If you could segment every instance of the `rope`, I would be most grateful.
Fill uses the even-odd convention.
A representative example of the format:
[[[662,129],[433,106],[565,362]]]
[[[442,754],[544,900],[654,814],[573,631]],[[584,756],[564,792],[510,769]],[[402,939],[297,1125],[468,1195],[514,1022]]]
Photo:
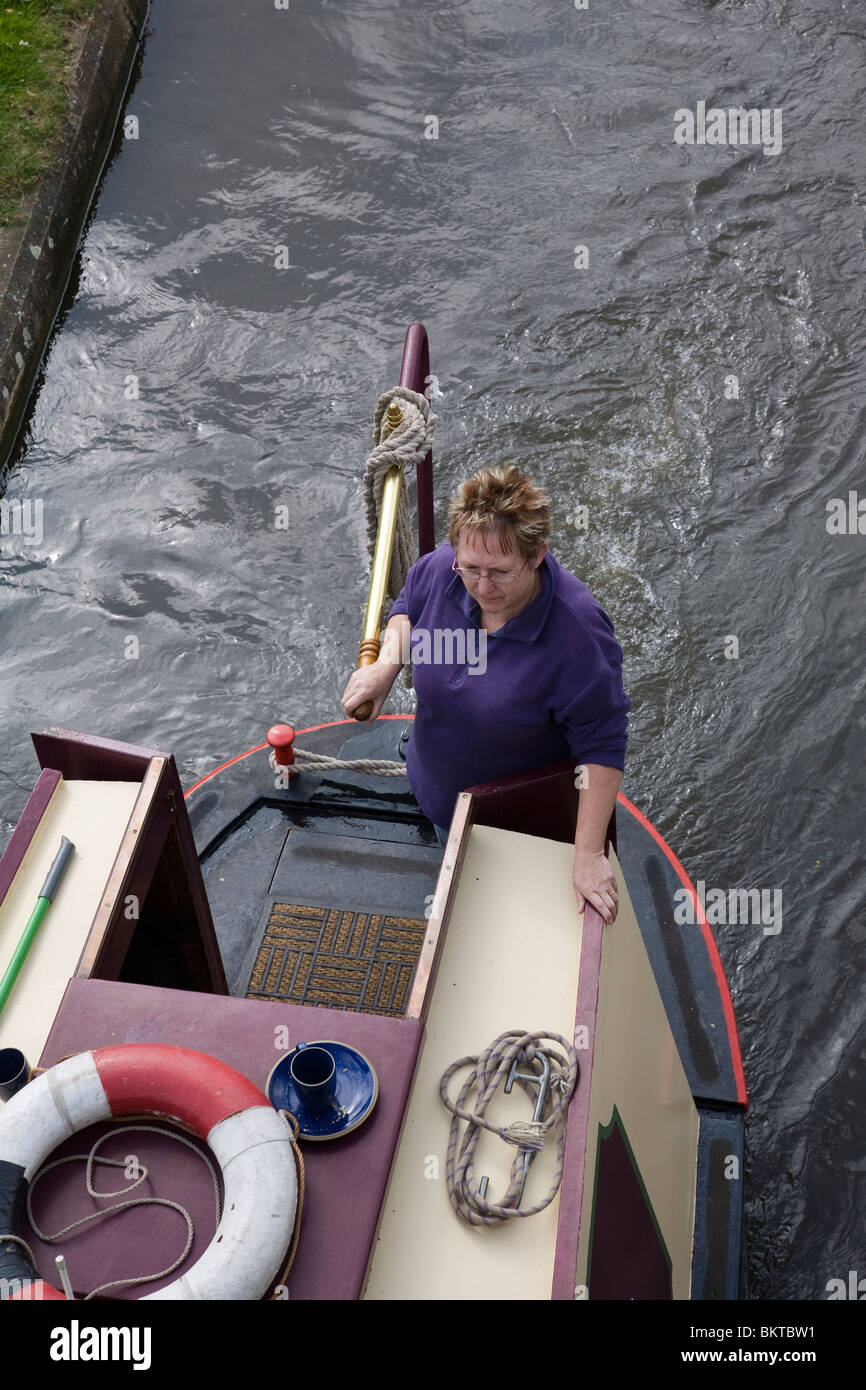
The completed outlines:
[[[368,548],[372,562],[375,549],[384,480],[388,471],[397,464],[405,470],[415,468],[431,448],[436,418],[426,397],[405,387],[397,386],[379,396],[374,413],[374,447],[366,460],[363,481],[365,496]],[[415,557],[415,549],[405,485],[401,489],[387,591],[391,599],[396,598],[405,583],[406,575]],[[390,433],[386,433],[385,413],[392,400],[400,404],[403,416],[401,424]]]
[[[321,771],[338,769],[391,777],[407,777],[405,763],[385,760],[369,759],[343,760],[325,755],[295,748],[295,761],[293,765],[300,770]],[[278,767],[273,749],[269,755],[270,767],[276,772]]]
[[[88,1301],[109,1288],[128,1287],[166,1277],[181,1265],[191,1250],[194,1236],[194,1226],[189,1212],[180,1204],[165,1198],[140,1197],[91,1213],[50,1235],[41,1231],[36,1223],[32,1210],[32,1198],[37,1182],[52,1169],[69,1162],[86,1161],[86,1185],[88,1194],[94,1198],[107,1198],[119,1196],[131,1191],[148,1177],[148,1169],[142,1165],[139,1177],[118,1191],[99,1192],[94,1188],[92,1179],[94,1161],[107,1166],[126,1168],[125,1160],[97,1157],[97,1150],[105,1140],[123,1133],[139,1131],[161,1134],[187,1146],[200,1157],[209,1169],[213,1181],[217,1226],[221,1216],[221,1207],[218,1175],[209,1157],[187,1138],[163,1127],[144,1125],[125,1125],[110,1131],[96,1140],[87,1154],[70,1155],[53,1161],[40,1169],[29,1186],[26,1201],[27,1214],[34,1233],[46,1244],[56,1244],[68,1233],[95,1220],[138,1206],[147,1205],[161,1205],[174,1209],[185,1218],[187,1229],[187,1240],[181,1255],[161,1272],[107,1282],[99,1286],[86,1295]]]
[[[366,459],[363,479],[369,555],[372,563],[375,552],[384,479],[389,470],[397,464],[405,471],[414,470],[431,448],[436,419],[425,396],[402,386],[396,386],[378,397],[374,413],[374,448]],[[415,559],[415,547],[405,481],[400,490],[390,568],[386,590],[389,597],[394,600],[404,586],[408,571]],[[400,404],[403,417],[401,425],[387,434],[386,411],[392,400]],[[403,670],[404,685],[412,687],[411,660]]]
[[[298,1171],[298,1192],[294,1234],[293,1239],[286,1262],[277,1281],[277,1287],[284,1286],[295,1259],[299,1239],[305,1192],[305,1169],[303,1157],[298,1141],[299,1125],[297,1118],[287,1110],[279,1110],[280,1114],[287,1122],[292,1130],[292,1145]],[[277,1300],[275,1292],[270,1301]]]
[[[374,447],[366,459],[363,478],[368,546],[371,564],[375,553],[384,480],[390,469],[398,465],[405,471],[414,469],[431,448],[436,419],[425,396],[402,386],[397,386],[379,396],[374,412]],[[386,594],[394,599],[403,588],[408,571],[415,559],[415,546],[408,503],[406,486],[401,486]],[[301,770],[343,770],[389,777],[406,777],[405,765],[401,762],[373,759],[343,760],[295,748],[294,765]],[[387,434],[386,411],[392,401],[400,402],[403,416],[401,424]],[[411,660],[404,670],[405,685],[412,687]],[[272,751],[268,759],[273,770],[278,770]]]
[[[104,1283],[86,1295],[85,1301],[110,1288],[128,1287],[166,1277],[182,1264],[192,1247],[194,1232],[192,1219],[185,1208],[169,1199],[157,1198],[138,1198],[92,1213],[66,1226],[52,1235],[42,1232],[33,1217],[31,1199],[36,1185],[47,1172],[63,1163],[86,1160],[86,1183],[88,1194],[93,1197],[107,1198],[121,1195],[132,1190],[148,1176],[148,1171],[142,1164],[140,1177],[117,1192],[97,1192],[92,1183],[93,1162],[125,1169],[127,1161],[97,1156],[97,1150],[105,1140],[122,1133],[137,1131],[162,1134],[190,1147],[208,1166],[213,1181],[217,1226],[221,1218],[221,1205],[218,1174],[210,1158],[188,1139],[163,1127],[147,1125],[127,1125],[116,1128],[97,1139],[88,1154],[70,1155],[43,1166],[36,1174],[28,1190],[26,1200],[27,1214],[33,1231],[42,1242],[49,1244],[56,1243],[69,1232],[92,1221],[132,1207],[144,1205],[163,1205],[177,1210],[187,1221],[188,1238],[182,1254],[164,1270],[158,1273]],[[285,1283],[297,1252],[305,1193],[305,1174],[304,1161],[297,1140],[299,1123],[288,1111],[280,1110],[292,1131],[292,1146],[298,1171],[298,1196],[293,1238],[286,1262],[277,1281],[278,1286]],[[0,1243],[11,1242],[24,1248],[35,1268],[36,1259],[30,1246],[24,1238],[10,1234],[0,1235]]]
[[[576,1050],[566,1038],[552,1033],[529,1033],[516,1030],[503,1033],[479,1056],[465,1056],[448,1068],[440,1080],[440,1098],[453,1116],[449,1138],[446,1172],[449,1199],[457,1214],[472,1225],[496,1226],[506,1219],[535,1215],[551,1204],[561,1184],[564,1152],[567,1108],[577,1082],[578,1066]],[[539,1121],[517,1121],[506,1127],[495,1126],[484,1117],[500,1082],[505,1082],[514,1059],[524,1071],[543,1054],[550,1061],[549,1095],[552,1101],[547,1118]],[[475,1149],[482,1130],[488,1130],[518,1149],[512,1168],[508,1189],[498,1204],[482,1197],[474,1179],[473,1162]],[[556,1166],[554,1179],[544,1199],[527,1209],[516,1205],[524,1179],[524,1154],[542,1149],[547,1132],[553,1129],[556,1134]],[[448,1097],[448,1085],[455,1072],[466,1066],[473,1067],[460,1092],[456,1104]],[[474,1110],[464,1108],[473,1086],[479,1091]],[[467,1124],[459,1154],[455,1156],[461,1120]],[[531,1083],[520,1080],[520,1084],[535,1104]],[[546,1042],[560,1043],[564,1053],[550,1046]]]

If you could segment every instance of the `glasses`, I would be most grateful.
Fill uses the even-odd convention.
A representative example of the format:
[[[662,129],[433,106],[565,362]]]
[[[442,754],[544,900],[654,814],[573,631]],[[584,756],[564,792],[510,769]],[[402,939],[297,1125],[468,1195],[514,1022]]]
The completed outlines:
[[[521,571],[526,566],[527,560],[516,570],[505,571],[493,569],[483,571],[474,566],[458,566],[456,556],[452,566],[452,571],[460,574],[462,578],[470,583],[474,583],[485,577],[496,585],[508,585],[516,580]]]

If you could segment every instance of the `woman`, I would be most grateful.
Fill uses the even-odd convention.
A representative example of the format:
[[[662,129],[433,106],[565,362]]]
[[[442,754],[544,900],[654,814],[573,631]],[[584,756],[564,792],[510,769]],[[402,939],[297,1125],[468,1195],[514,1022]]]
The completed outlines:
[[[484,469],[461,486],[450,508],[449,541],[421,558],[410,569],[403,590],[394,603],[377,663],[354,672],[341,699],[347,714],[366,700],[372,700],[371,718],[377,717],[411,646],[417,710],[407,755],[407,771],[414,795],[444,844],[456,797],[465,787],[572,758],[583,766],[572,878],[579,912],[589,900],[609,923],[617,914],[616,880],[603,845],[622,775],[630,704],[621,684],[622,650],[614,638],[612,623],[581,581],[567,571],[548,551],[549,499],[514,464]]]

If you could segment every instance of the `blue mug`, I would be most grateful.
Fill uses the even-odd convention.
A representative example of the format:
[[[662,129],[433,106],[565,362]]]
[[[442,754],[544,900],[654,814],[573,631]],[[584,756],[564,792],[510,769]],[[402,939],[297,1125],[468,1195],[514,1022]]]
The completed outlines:
[[[333,1104],[336,1088],[336,1069],[333,1055],[324,1047],[300,1042],[289,1067],[294,1087],[303,1106],[310,1110],[321,1110]]]

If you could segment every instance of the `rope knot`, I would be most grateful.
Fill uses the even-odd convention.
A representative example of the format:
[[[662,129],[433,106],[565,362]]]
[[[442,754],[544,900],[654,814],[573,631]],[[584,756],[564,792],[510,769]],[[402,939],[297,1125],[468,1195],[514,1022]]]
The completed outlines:
[[[546,1127],[543,1123],[534,1121],[514,1121],[509,1126],[498,1131],[500,1136],[507,1142],[532,1151],[539,1151],[543,1149]]]
[[[374,413],[374,446],[365,463],[364,482],[368,543],[371,559],[374,555],[384,478],[391,467],[398,465],[405,470],[414,468],[424,458],[431,447],[436,418],[426,397],[407,388],[397,386],[379,396]],[[394,599],[403,587],[406,575],[415,557],[409,510],[405,487],[401,489],[387,593]],[[403,418],[399,426],[391,432],[386,419],[387,406],[393,402],[399,404]]]

